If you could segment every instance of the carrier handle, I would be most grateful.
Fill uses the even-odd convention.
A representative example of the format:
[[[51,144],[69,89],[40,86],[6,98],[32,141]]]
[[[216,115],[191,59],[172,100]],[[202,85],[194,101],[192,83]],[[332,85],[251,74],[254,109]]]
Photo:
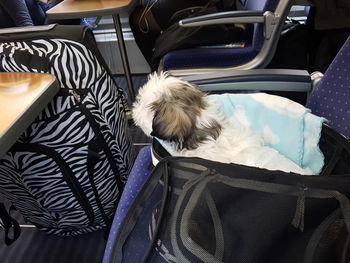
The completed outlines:
[[[332,223],[338,219],[340,219],[342,214],[341,209],[337,209],[326,218],[319,226],[314,232],[310,239],[305,251],[303,262],[304,263],[310,263],[314,262],[313,258],[316,252],[317,247],[319,244],[321,239],[324,235],[325,233]],[[343,251],[341,257],[341,263],[346,263],[349,258],[350,240],[350,234],[348,231],[348,234],[344,244]]]
[[[21,231],[20,225],[18,223],[12,216],[11,218],[10,211],[15,207],[11,206],[8,213],[7,210],[4,204],[5,203],[0,203],[0,218],[2,222],[1,225],[3,226],[5,233],[5,244],[9,246],[10,245],[15,241],[17,240],[20,235]],[[13,236],[12,239],[9,235],[9,234],[11,228],[13,228]]]
[[[45,72],[45,73],[50,71],[50,61],[48,57],[44,56],[36,55],[29,52],[28,50],[24,49],[17,48],[10,45],[6,45],[8,46],[5,46],[1,55],[6,57],[8,58],[12,58],[14,59],[16,64],[23,65],[24,65],[29,68],[36,70],[38,72]]]

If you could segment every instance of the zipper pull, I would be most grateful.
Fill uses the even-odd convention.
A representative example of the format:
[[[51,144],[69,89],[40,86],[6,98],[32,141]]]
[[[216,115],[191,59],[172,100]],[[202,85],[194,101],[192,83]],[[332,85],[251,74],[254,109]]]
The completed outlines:
[[[306,186],[301,186],[300,189],[297,201],[295,214],[291,224],[302,232],[304,231],[304,224],[305,206],[305,198],[306,194],[305,194],[308,189],[308,187]]]
[[[71,96],[72,94],[79,103],[81,99],[81,98],[79,94],[74,90],[69,89],[71,90],[68,91]]]

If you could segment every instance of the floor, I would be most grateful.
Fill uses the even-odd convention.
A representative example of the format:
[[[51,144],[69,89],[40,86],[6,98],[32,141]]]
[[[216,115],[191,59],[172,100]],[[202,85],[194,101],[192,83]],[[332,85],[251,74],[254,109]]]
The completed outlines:
[[[79,236],[71,237],[61,237],[45,234],[44,232],[25,224],[19,213],[12,215],[23,225],[20,237],[10,246],[6,246],[4,242],[4,233],[0,230],[0,262],[3,263],[87,263],[98,263],[102,262],[106,242],[104,230]],[[133,141],[135,149],[138,150],[142,147],[150,144],[150,139],[145,136],[139,129],[130,124],[130,134]],[[136,89],[144,83],[146,79],[146,75],[137,75],[132,77]],[[120,87],[126,87],[126,80],[122,77],[116,77],[117,82]]]

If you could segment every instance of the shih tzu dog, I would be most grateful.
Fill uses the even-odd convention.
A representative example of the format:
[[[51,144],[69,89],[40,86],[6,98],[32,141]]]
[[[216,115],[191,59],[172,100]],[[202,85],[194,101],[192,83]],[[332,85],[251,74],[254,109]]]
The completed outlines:
[[[312,174],[311,169],[303,169],[271,147],[265,145],[263,137],[242,124],[237,117],[226,118],[217,105],[210,102],[205,94],[194,85],[190,83],[163,73],[155,74],[149,76],[148,82],[140,89],[133,107],[133,117],[135,124],[141,128],[146,135],[153,136],[165,141],[171,146],[167,149],[171,155],[176,156],[198,157],[225,163],[232,163],[288,172],[303,174]]]

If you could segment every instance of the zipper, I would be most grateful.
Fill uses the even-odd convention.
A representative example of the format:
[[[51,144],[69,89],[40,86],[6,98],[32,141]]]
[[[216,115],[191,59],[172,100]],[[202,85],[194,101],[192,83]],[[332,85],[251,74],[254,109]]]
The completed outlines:
[[[61,87],[57,95],[64,97],[73,96],[75,101],[79,104],[81,103],[81,102],[87,95],[90,91],[90,89],[72,89]]]
[[[76,102],[80,103],[81,99],[80,93],[79,95],[76,91],[77,90],[69,89],[68,92],[69,94],[74,96],[74,98],[78,101]]]
[[[84,192],[80,184],[74,175],[72,171],[68,165],[62,157],[53,149],[49,147],[42,145],[31,143],[16,143],[11,149],[11,151],[16,152],[31,152],[36,153],[43,154],[51,158],[56,163],[60,170],[65,181],[75,197],[83,209],[87,216],[91,225],[93,224],[95,216],[92,208],[89,201]]]

